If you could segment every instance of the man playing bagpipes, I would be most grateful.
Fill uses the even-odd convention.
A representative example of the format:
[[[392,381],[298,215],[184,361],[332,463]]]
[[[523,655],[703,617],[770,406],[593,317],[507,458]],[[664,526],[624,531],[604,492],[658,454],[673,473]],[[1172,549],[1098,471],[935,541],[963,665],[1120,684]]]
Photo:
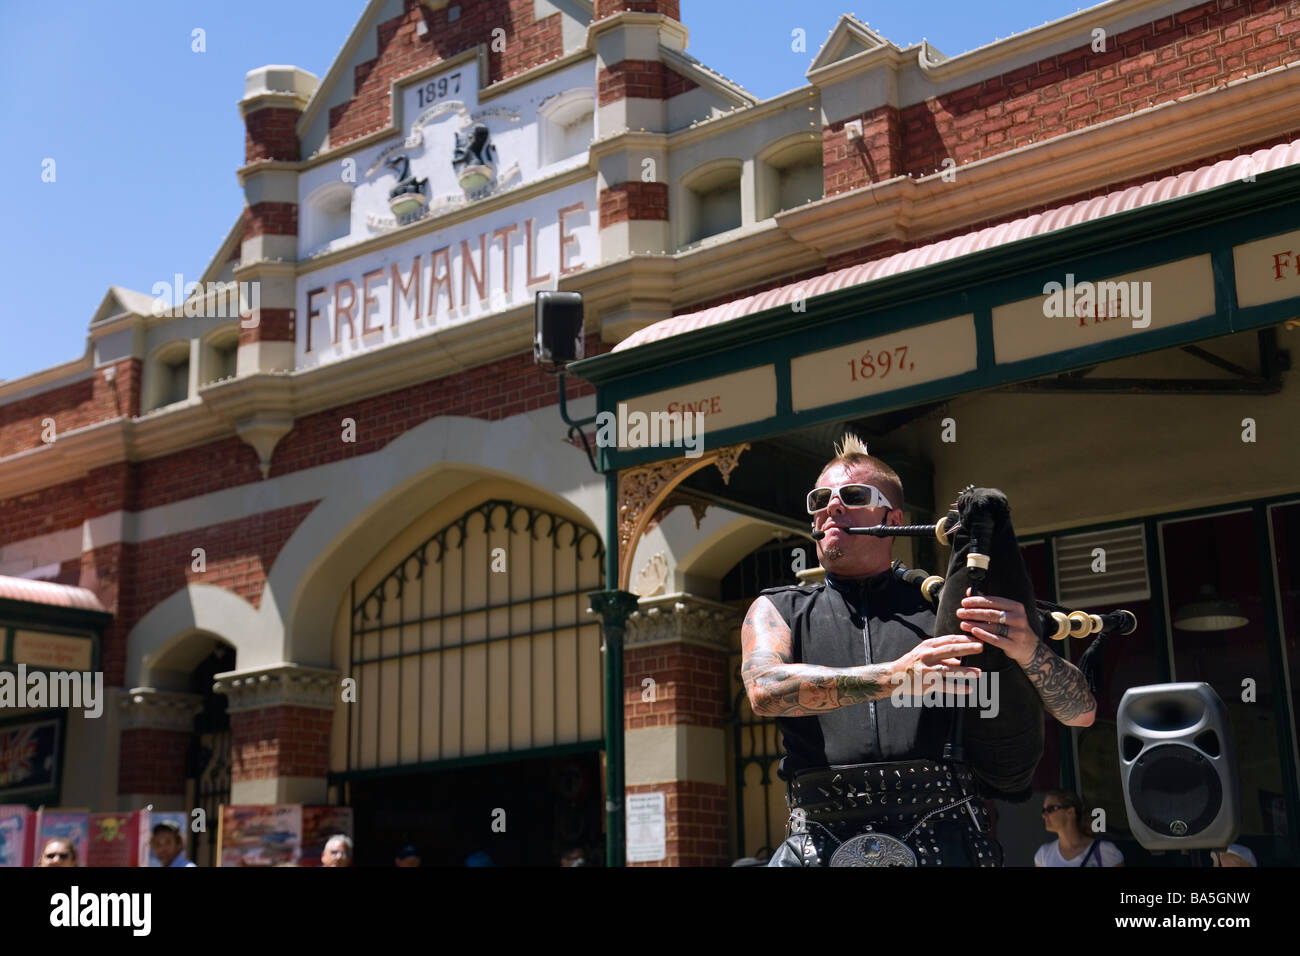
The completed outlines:
[[[742,675],[754,713],[777,718],[787,753],[780,766],[791,812],[791,835],[772,856],[771,866],[861,865],[1000,866],[1003,852],[991,834],[983,796],[1028,799],[1033,773],[1042,754],[1043,710],[1066,725],[1086,727],[1093,722],[1096,705],[1081,671],[1047,648],[1040,638],[1043,627],[1001,492],[968,488],[955,505],[952,564],[937,607],[932,609],[916,584],[905,582],[892,563],[892,538],[848,533],[847,528],[902,524],[903,490],[897,474],[848,434],[807,500],[826,583],[768,589],[752,604],[742,628]],[[989,703],[997,705],[979,710],[952,704]],[[977,552],[972,573],[964,566],[972,550]]]

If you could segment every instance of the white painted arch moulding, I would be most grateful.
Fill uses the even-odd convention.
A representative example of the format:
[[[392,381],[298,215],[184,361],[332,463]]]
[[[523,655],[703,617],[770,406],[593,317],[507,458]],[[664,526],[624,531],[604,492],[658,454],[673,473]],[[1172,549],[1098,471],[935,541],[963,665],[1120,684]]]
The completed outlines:
[[[604,537],[604,484],[590,470],[583,452],[561,442],[554,407],[496,422],[446,416],[421,423],[374,453],[323,467],[322,499],[286,542],[269,573],[258,609],[228,590],[198,583],[179,590],[148,612],[128,634],[126,687],[166,686],[169,674],[153,675],[158,662],[203,630],[233,646],[240,672],[294,660],[305,666],[331,667],[335,613],[350,583],[373,556],[373,548],[357,546],[362,540],[388,541],[447,494],[449,480],[464,485],[466,471],[513,482],[546,499],[556,512],[581,521]]]
[[[365,568],[381,542],[386,543],[450,492],[464,487],[466,471],[512,482],[545,499],[556,512],[581,521],[604,538],[604,482],[591,472],[583,451],[563,443],[554,406],[496,422],[460,417],[438,417],[411,429],[375,453],[349,461],[346,467],[330,474],[334,480],[321,501],[288,540],[271,569],[261,603],[260,616],[267,619],[267,640],[275,630],[274,660],[239,660],[238,667],[287,660],[322,667],[332,667],[332,645],[336,611],[353,578]]]
[[[126,687],[150,688],[167,679],[161,674],[154,676],[160,662],[182,645],[191,640],[210,641],[214,635],[234,647],[240,667],[252,664],[274,636],[266,633],[266,622],[250,604],[229,590],[205,584],[192,584],[178,590],[143,616],[132,629],[127,638]]]

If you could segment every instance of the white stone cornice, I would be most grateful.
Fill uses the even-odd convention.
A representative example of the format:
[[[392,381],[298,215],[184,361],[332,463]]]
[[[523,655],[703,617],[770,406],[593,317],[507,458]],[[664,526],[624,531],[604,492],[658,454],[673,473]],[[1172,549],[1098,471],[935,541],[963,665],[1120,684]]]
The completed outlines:
[[[118,698],[121,730],[150,729],[191,732],[194,728],[194,718],[202,709],[202,698],[196,694],[162,691],[148,687],[137,687],[121,693]]]
[[[277,706],[291,706],[332,710],[339,699],[339,671],[286,663],[280,663],[247,670],[222,673],[215,676],[214,690],[228,697],[228,712],[234,713]]]
[[[640,600],[636,611],[628,618],[625,634],[625,646],[645,646],[676,642],[699,645],[715,650],[730,651],[732,634],[740,622],[741,614],[727,605],[684,593],[674,593]]]

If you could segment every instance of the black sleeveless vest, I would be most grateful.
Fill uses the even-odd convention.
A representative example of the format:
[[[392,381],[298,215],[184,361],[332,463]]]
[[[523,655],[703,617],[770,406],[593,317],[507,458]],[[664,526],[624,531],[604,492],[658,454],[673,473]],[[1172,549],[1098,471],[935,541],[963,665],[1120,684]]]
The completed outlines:
[[[794,662],[844,668],[896,660],[934,633],[935,615],[916,586],[901,582],[889,571],[867,579],[843,579],[827,574],[825,584],[780,587],[763,591],[791,629]],[[951,731],[952,711],[939,708],[914,706],[898,707],[889,698],[837,709],[815,717],[777,717],[787,754],[781,763],[780,774],[784,780],[805,769],[920,758],[939,759]]]

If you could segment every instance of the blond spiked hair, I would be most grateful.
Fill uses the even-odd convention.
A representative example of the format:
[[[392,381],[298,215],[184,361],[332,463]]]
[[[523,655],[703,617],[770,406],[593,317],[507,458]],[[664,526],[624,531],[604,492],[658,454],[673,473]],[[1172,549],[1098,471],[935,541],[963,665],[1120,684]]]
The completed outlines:
[[[846,432],[839,443],[834,444],[835,456],[822,468],[822,475],[835,464],[842,464],[849,467],[863,467],[871,472],[870,482],[880,488],[895,509],[901,509],[905,500],[901,480],[895,471],[882,460],[873,456],[869,453],[867,444],[854,434]]]

